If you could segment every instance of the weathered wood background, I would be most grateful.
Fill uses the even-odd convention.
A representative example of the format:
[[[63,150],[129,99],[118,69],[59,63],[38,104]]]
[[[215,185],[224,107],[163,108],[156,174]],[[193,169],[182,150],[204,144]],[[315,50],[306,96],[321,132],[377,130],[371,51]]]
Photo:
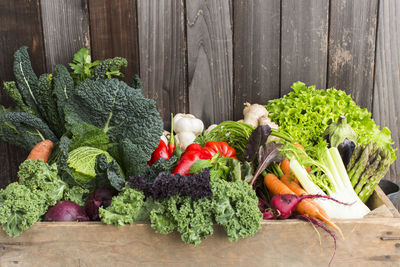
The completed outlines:
[[[160,111],[167,123],[170,112],[190,112],[202,118],[206,124],[217,123],[227,119],[238,119],[242,117],[242,106],[245,101],[263,103],[289,92],[291,83],[300,80],[320,88],[335,87],[350,92],[358,104],[369,109],[377,123],[390,128],[397,146],[399,145],[400,83],[400,4],[398,0],[253,0],[164,0],[0,0],[0,80],[5,81],[14,79],[12,71],[13,52],[23,45],[29,46],[34,69],[37,73],[52,72],[55,63],[69,63],[75,51],[84,46],[90,48],[93,58],[98,59],[117,56],[126,57],[129,62],[125,80],[129,82],[134,74],[139,73],[144,83],[144,91],[147,96],[156,100]],[[15,179],[18,165],[28,153],[0,141],[0,187]],[[388,179],[400,182],[400,159],[391,168]],[[10,99],[0,93],[0,105],[12,105]]]

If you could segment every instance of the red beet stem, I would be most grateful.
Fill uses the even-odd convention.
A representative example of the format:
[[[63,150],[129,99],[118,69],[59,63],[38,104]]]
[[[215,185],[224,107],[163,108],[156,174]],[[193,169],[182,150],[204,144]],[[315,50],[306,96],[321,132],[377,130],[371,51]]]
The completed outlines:
[[[331,200],[343,205],[350,205],[354,204],[354,202],[352,203],[348,203],[342,202],[336,199],[326,195],[320,195],[316,194],[318,195],[303,195],[299,196],[300,200],[307,199],[323,198]]]
[[[334,242],[334,251],[332,256],[329,262],[328,266],[331,266],[331,264],[334,258],[336,251],[337,246],[336,245],[336,237],[334,233],[322,224],[322,223],[315,219],[311,218],[298,214],[295,217],[309,222],[318,227],[319,227],[327,232],[333,238]]]

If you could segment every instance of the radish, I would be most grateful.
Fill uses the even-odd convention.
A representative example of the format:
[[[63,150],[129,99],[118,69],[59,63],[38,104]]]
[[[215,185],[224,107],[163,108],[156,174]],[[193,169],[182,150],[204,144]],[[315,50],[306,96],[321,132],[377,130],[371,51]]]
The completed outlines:
[[[350,204],[341,202],[334,199],[328,196],[320,195],[306,195],[298,196],[294,194],[279,194],[272,197],[271,202],[272,206],[277,210],[279,215],[278,217],[281,219],[286,219],[290,217],[299,203],[304,199],[323,198],[329,199],[344,205],[352,205]]]

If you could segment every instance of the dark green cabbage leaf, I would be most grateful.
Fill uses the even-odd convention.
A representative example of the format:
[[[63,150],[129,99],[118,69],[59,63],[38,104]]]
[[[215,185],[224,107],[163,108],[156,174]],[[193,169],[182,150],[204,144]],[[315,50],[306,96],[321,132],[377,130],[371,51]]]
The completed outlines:
[[[111,155],[122,165],[127,175],[136,175],[141,173],[146,169],[146,165],[158,143],[163,130],[163,125],[161,117],[156,108],[155,101],[144,97],[141,91],[130,87],[125,83],[116,79],[109,79],[105,80],[86,80],[76,87],[65,107],[65,113],[67,122],[71,125],[82,121],[100,128],[107,134],[111,143],[118,143],[119,149],[110,151]]]

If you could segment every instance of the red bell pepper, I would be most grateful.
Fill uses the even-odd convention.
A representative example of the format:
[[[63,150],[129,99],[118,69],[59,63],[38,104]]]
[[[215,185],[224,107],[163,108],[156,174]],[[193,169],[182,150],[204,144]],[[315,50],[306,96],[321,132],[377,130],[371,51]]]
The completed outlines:
[[[207,141],[204,148],[208,150],[213,156],[217,153],[219,153],[219,156],[217,157],[230,157],[235,158],[237,159],[235,150],[233,147],[229,146],[229,144],[223,141],[218,141],[220,142],[214,141]]]
[[[231,157],[236,158],[236,154],[235,149],[231,147],[225,142],[208,141],[204,148],[197,144],[192,144],[187,147],[185,151],[181,156],[175,168],[172,173],[174,174],[189,175],[190,173],[190,168],[195,161],[202,159],[211,159],[216,153],[220,153],[217,157]]]

